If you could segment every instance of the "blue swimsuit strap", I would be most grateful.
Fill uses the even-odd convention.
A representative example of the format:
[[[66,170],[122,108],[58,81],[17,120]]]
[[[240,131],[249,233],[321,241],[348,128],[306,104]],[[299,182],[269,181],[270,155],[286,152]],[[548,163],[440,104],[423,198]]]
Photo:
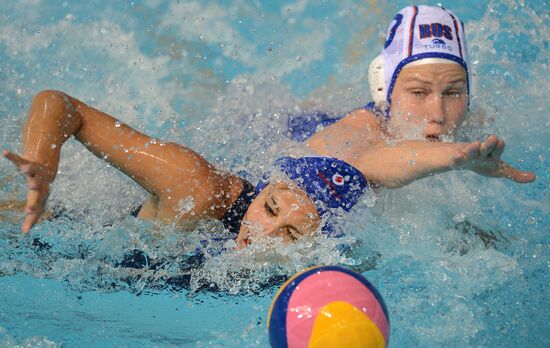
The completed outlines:
[[[382,109],[377,106],[374,102],[369,102],[369,103],[363,106],[362,108],[371,112],[376,116],[385,120],[389,119],[390,115],[389,114],[389,108],[386,107]]]
[[[241,222],[247,210],[251,203],[256,197],[255,186],[248,181],[241,178],[243,185],[243,190],[239,196],[223,216],[221,220],[225,228],[229,230],[232,234],[237,235],[240,229]]]

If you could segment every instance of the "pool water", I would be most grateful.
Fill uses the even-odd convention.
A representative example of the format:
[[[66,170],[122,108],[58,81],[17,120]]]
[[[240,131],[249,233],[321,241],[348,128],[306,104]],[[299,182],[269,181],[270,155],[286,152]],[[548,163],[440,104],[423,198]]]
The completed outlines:
[[[40,224],[27,235],[19,234],[20,212],[0,211],[0,347],[123,347],[148,346],[249,347],[268,346],[266,317],[270,302],[283,278],[314,264],[341,264],[363,273],[379,290],[387,303],[391,321],[391,347],[475,346],[480,347],[550,346],[550,205],[548,85],[550,13],[548,1],[526,1],[442,1],[465,22],[472,65],[478,77],[471,109],[485,115],[485,125],[470,136],[474,139],[494,132],[507,140],[505,161],[536,172],[538,179],[532,185],[518,185],[505,180],[483,178],[468,172],[454,172],[419,181],[401,189],[368,194],[354,211],[339,222],[347,236],[337,240],[323,238],[276,248],[262,242],[243,250],[208,254],[198,263],[190,257],[196,248],[212,249],[231,248],[232,244],[202,246],[200,240],[221,228],[217,222],[206,222],[195,231],[184,234],[169,225],[160,226],[134,219],[129,214],[146,196],[135,184],[70,140],[63,149],[59,174],[50,197],[50,208],[61,217]],[[17,2],[3,1],[0,16],[0,145],[18,151],[23,121],[32,96],[42,89],[60,89],[154,136],[187,145],[225,169],[248,171],[255,180],[282,151],[296,151],[284,135],[288,115],[318,110],[337,115],[369,102],[366,74],[370,62],[380,50],[389,20],[409,2],[341,1],[130,1],[126,2],[25,0]],[[24,181],[6,160],[0,161],[0,187],[2,202],[24,198]],[[123,267],[128,255],[147,255],[145,268]]]

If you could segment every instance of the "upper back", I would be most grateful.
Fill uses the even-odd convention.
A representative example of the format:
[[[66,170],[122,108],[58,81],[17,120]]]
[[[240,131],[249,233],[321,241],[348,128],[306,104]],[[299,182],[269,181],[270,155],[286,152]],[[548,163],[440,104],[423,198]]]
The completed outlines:
[[[315,153],[322,156],[328,156],[340,159],[353,164],[362,154],[381,142],[384,141],[385,137],[380,118],[374,115],[374,113],[364,108],[360,108],[349,113],[344,117],[335,123],[324,128],[316,133],[308,139],[306,146]]]

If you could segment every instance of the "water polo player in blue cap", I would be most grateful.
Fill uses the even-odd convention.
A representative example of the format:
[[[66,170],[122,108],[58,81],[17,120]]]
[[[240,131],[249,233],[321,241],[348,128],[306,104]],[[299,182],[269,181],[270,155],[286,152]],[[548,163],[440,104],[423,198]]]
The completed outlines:
[[[534,173],[517,170],[500,159],[504,149],[504,141],[493,134],[484,140],[467,143],[445,142],[464,121],[469,103],[469,93],[472,83],[462,22],[450,12],[440,7],[410,6],[400,11],[391,22],[381,56],[372,63],[369,78],[375,103],[352,112],[338,120],[323,120],[306,136],[299,138],[314,156],[298,158],[284,157],[275,162],[279,175],[264,178],[256,187],[236,175],[219,170],[191,149],[172,143],[164,143],[145,135],[68,95],[57,91],[45,91],[35,95],[23,133],[23,156],[4,151],[4,156],[14,163],[27,178],[28,192],[22,229],[25,233],[38,221],[44,209],[50,185],[56,176],[62,143],[73,136],[93,153],[116,167],[134,180],[151,194],[141,208],[137,217],[177,223],[185,228],[193,228],[201,219],[220,219],[229,230],[236,232],[237,243],[241,248],[262,235],[279,236],[289,241],[311,234],[320,228],[330,232],[330,216],[334,213],[349,211],[363,192],[371,186],[397,188],[424,177],[456,169],[467,169],[484,176],[505,177],[521,183],[533,182]],[[181,204],[192,200],[191,208],[182,211]]]

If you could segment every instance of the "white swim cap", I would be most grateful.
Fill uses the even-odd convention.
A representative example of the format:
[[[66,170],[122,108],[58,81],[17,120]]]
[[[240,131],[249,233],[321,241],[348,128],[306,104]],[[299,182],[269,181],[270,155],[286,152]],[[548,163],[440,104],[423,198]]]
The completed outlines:
[[[463,25],[453,13],[441,7],[423,6],[410,6],[401,10],[394,18],[389,26],[382,54],[373,60],[369,69],[369,80],[372,96],[376,104],[380,105],[386,102],[389,106],[393,88],[398,75],[403,67],[411,63],[421,64],[449,62],[460,64],[466,70],[467,76],[468,93],[470,89],[470,75],[469,62]]]

